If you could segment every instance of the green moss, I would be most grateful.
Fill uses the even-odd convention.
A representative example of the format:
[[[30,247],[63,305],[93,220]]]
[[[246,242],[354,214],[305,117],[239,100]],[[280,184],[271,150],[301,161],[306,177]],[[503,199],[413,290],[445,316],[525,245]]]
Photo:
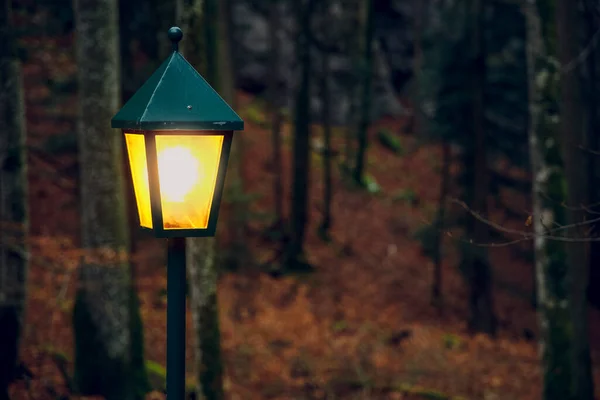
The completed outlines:
[[[394,386],[395,391],[414,396],[417,396],[423,400],[467,400],[462,397],[458,396],[453,396],[449,395],[437,390],[426,388],[405,383],[398,383],[392,386]]]
[[[418,201],[418,196],[414,190],[410,188],[405,188],[407,189],[400,189],[394,192],[392,196],[392,201],[395,202],[405,202],[415,206]]]
[[[396,154],[399,155],[403,154],[404,150],[399,138],[393,134],[390,130],[386,129],[382,129],[377,132],[377,137],[380,143],[386,148]]]
[[[341,332],[347,329],[348,328],[348,324],[347,321],[343,320],[337,320],[339,321],[335,321],[332,327],[332,330],[337,333]]]
[[[262,105],[255,101],[247,106],[243,112],[245,117],[248,121],[261,127],[266,128],[269,126],[269,121]]]
[[[159,391],[164,391],[166,388],[166,369],[160,364],[150,360],[146,360],[145,364],[145,368],[151,389]]]
[[[364,188],[366,188],[369,193],[374,194],[380,193],[382,190],[381,188],[373,176],[372,176],[368,174],[363,177],[363,181],[362,184]]]
[[[456,335],[450,334],[445,334],[443,337],[443,343],[445,348],[450,349],[457,349],[461,347],[462,343],[462,339]]]

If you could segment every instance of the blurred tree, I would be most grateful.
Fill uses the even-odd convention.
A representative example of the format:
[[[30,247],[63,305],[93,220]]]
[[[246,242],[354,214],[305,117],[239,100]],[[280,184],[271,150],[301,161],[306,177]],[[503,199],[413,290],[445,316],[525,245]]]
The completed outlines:
[[[296,94],[294,122],[292,174],[291,213],[290,217],[291,235],[287,250],[285,262],[285,268],[291,271],[305,270],[310,267],[306,260],[304,252],[305,231],[308,220],[308,198],[310,167],[310,136],[311,126],[310,103],[311,70],[310,37],[311,17],[316,0],[301,0],[296,2],[297,30],[298,28],[296,50],[300,72],[299,83]]]
[[[274,174],[273,185],[273,194],[275,209],[275,220],[272,228],[274,232],[279,233],[284,239],[285,235],[284,229],[283,190],[282,140],[281,133],[283,118],[281,105],[284,94],[283,92],[285,83],[281,75],[281,45],[279,36],[281,32],[281,28],[280,24],[281,16],[280,10],[281,0],[272,0],[272,4],[269,8],[269,13],[268,17],[269,25],[270,54],[269,93],[269,98],[271,117],[272,159],[272,170]]]
[[[446,203],[450,188],[450,174],[451,152],[450,144],[445,138],[441,138],[442,155],[440,187],[438,207],[433,225],[431,248],[426,251],[434,263],[434,270],[431,291],[431,303],[441,310],[443,303],[442,283],[443,278],[442,271],[443,242],[446,214]],[[416,3],[415,28],[415,40],[414,71],[416,86],[413,96],[414,106],[415,130],[417,137],[422,138],[427,136],[426,116],[424,110],[427,90],[422,88],[424,84],[422,71],[423,67],[423,50],[425,39],[425,32],[428,28],[429,0],[423,0]]]
[[[413,93],[415,126],[414,130],[417,136],[422,136],[424,118],[423,111],[423,94],[421,89],[422,79],[424,37],[424,33],[427,27],[427,18],[429,10],[429,0],[423,0],[416,2],[415,8],[414,37],[414,47],[413,72],[416,84],[415,93]]]
[[[246,230],[248,211],[248,203],[245,193],[243,170],[244,150],[244,135],[237,135],[233,141],[225,185],[225,195],[230,207],[225,219],[227,232],[230,239],[224,248],[225,258],[224,263],[229,270],[236,270],[244,264],[250,262],[251,255],[246,244]],[[216,2],[218,6],[216,15],[218,65],[219,69],[218,86],[220,95],[235,109],[237,101],[236,96],[234,59],[233,54],[233,33],[232,0],[221,0]]]
[[[450,167],[452,159],[451,154],[451,149],[449,143],[442,141],[441,179],[438,206],[434,223],[434,237],[431,251],[431,255],[434,265],[434,270],[431,293],[431,303],[441,310],[443,306],[443,277],[442,273],[443,251],[443,242],[446,214],[446,204],[450,189]]]
[[[362,67],[364,59],[364,47],[366,17],[365,6],[367,3],[363,0],[344,0],[342,2],[346,20],[348,25],[353,28],[349,31],[345,31],[345,40],[347,47],[346,52],[349,56],[353,66],[352,74],[354,79],[349,81],[347,87],[348,95],[350,102],[348,109],[348,117],[347,126],[345,130],[344,170],[351,178],[356,159],[356,141],[359,128],[361,114],[360,111],[361,91],[364,74]]]
[[[589,203],[587,162],[589,154],[584,123],[586,117],[583,93],[581,82],[581,65],[580,54],[583,49],[580,43],[579,29],[584,23],[579,12],[578,7],[574,7],[572,0],[557,0],[556,13],[558,40],[558,54],[561,67],[560,92],[561,105],[560,112],[560,138],[567,188],[567,202],[570,206],[567,212],[567,222],[571,224],[580,224],[585,221],[587,214],[586,208]],[[589,341],[587,299],[589,272],[587,241],[574,241],[567,244],[567,257],[569,268],[570,296],[570,312],[573,334],[572,348],[573,398],[580,400],[590,400],[594,398]],[[568,230],[574,237],[587,237],[587,225]]]
[[[485,40],[484,63],[478,62],[475,45],[473,2],[439,2],[429,9],[428,23],[423,33],[423,63],[419,85],[421,107],[425,118],[426,130],[420,140],[447,144],[460,164],[456,176],[452,175],[447,185],[448,195],[462,197],[472,212],[482,211],[475,206],[475,147],[474,100],[476,92],[473,77],[483,74],[483,124],[485,157],[480,154],[478,160],[485,173],[478,172],[480,180],[484,180],[483,186],[478,188],[478,200],[486,209],[488,199],[510,216],[520,215],[505,203],[506,196],[500,196],[500,191],[508,189],[529,196],[530,182],[509,176],[502,160],[510,160],[511,164],[529,170],[526,136],[527,106],[523,18],[518,4],[513,2],[483,2],[486,11],[480,18],[493,15],[482,22],[482,36]],[[464,229],[466,240],[460,244],[464,262],[458,265],[468,282],[473,282],[474,272],[483,273],[482,279],[489,282],[489,288],[473,288],[477,297],[485,303],[486,292],[491,293],[491,267],[487,263],[487,248],[469,243],[485,243],[486,237],[473,236],[477,223],[470,213],[461,213],[450,207],[445,214],[443,229],[437,220],[419,233],[425,254],[435,260],[440,230],[453,228],[457,225]],[[489,240],[507,240],[502,233],[485,229]],[[473,270],[473,260],[478,260],[477,269]],[[456,57],[456,53],[469,56]],[[485,278],[487,268],[490,276]]]
[[[464,173],[466,194],[469,203],[474,211],[485,218],[487,214],[487,198],[489,191],[486,139],[486,130],[484,118],[486,62],[486,55],[484,33],[484,0],[470,0],[468,13],[470,22],[469,35],[471,40],[470,59],[471,67],[469,71],[471,76],[470,88],[471,94],[471,126],[466,127],[471,135],[470,151],[465,152],[465,165],[466,169]],[[470,310],[469,329],[474,332],[496,333],[496,322],[492,298],[492,272],[486,252],[482,249],[466,248],[462,255],[463,268],[466,272],[470,290],[469,301]],[[473,238],[485,243],[489,237],[487,225],[470,216],[465,226],[468,237]]]
[[[331,210],[333,193],[332,183],[332,160],[331,128],[330,114],[331,104],[329,62],[330,59],[327,53],[321,55],[321,82],[320,80],[322,108],[321,119],[323,134],[323,150],[322,154],[323,166],[323,215],[321,223],[319,226],[319,233],[322,239],[328,241],[330,241],[329,232],[332,222]]]
[[[108,122],[116,112],[120,102],[118,28],[117,0],[78,0],[75,5],[75,17],[77,29],[76,54],[78,67],[79,103],[78,134],[80,175],[81,245],[84,251],[80,273],[80,283],[73,312],[73,325],[75,340],[75,381],[78,391],[87,395],[102,395],[109,399],[142,399],[148,387],[144,369],[142,328],[137,299],[130,281],[128,255],[128,235],[125,212],[121,136],[109,127]]]
[[[8,387],[12,380],[16,378],[16,370],[19,352],[19,346],[23,331],[27,281],[29,248],[27,241],[29,226],[28,217],[26,139],[24,104],[20,62],[17,56],[17,44],[14,27],[11,20],[11,0],[2,0],[0,12],[0,133],[0,208],[0,328],[0,394],[0,400],[8,400]]]
[[[600,122],[598,111],[600,103],[598,80],[600,64],[600,51],[597,46],[590,46],[588,55],[585,59],[585,83],[583,89],[585,93],[587,118],[586,123],[587,140],[590,155],[588,167],[589,189],[589,209],[594,213],[600,212],[600,187],[597,183],[600,178],[600,136],[597,132],[597,128]],[[600,241],[591,241],[589,245],[589,264],[590,274],[588,292],[588,298],[593,306],[600,309]],[[584,6],[585,30],[584,35],[586,43],[595,43],[598,39],[600,28],[600,21],[597,10],[597,2],[593,0],[583,0]],[[597,238],[600,233],[600,222],[591,223],[590,235]]]
[[[124,105],[140,86],[139,77],[134,70],[134,56],[131,49],[137,29],[137,25],[130,15],[140,15],[134,12],[135,7],[141,6],[131,1],[119,0],[119,18],[121,77],[121,100]],[[131,363],[132,373],[135,374],[134,383],[136,398],[143,398],[150,387],[147,374],[144,355],[144,337],[143,326],[139,310],[140,305],[137,289],[137,278],[136,274],[138,265],[133,258],[129,266],[130,275],[129,280],[131,294],[130,299],[132,313],[130,323],[131,335]],[[121,137],[121,158],[125,179],[124,183],[125,193],[125,207],[128,224],[127,246],[129,254],[137,254],[137,240],[140,236],[139,222],[131,172],[124,136]]]
[[[554,8],[554,0],[537,0],[547,17],[542,20],[535,0],[528,0],[522,4],[527,24],[527,60],[529,103],[529,133],[533,204],[532,223],[536,237],[534,243],[537,303],[540,326],[540,355],[543,374],[543,400],[561,400],[570,398],[571,382],[571,369],[569,356],[572,342],[571,323],[569,315],[566,258],[564,244],[556,241],[548,240],[545,236],[549,235],[554,223],[565,224],[565,208],[553,199],[564,198],[564,178],[556,139],[557,133],[556,115],[558,77],[558,71],[551,61],[556,59],[556,51],[553,13],[549,12]]]
[[[190,293],[190,305],[194,327],[196,369],[196,397],[200,399],[215,400],[223,398],[223,363],[221,353],[217,288],[218,280],[217,243],[215,238],[187,238],[186,243],[186,259]],[[229,67],[225,66],[221,70],[225,54],[221,53],[228,45],[219,47],[218,36],[220,14],[217,0],[176,0],[177,19],[185,35],[180,47],[186,58],[222,96],[229,104],[232,100],[233,90],[226,87],[222,90],[221,80],[231,79],[227,72]],[[228,38],[221,36],[220,41]],[[204,29],[196,28],[204,25]]]
[[[363,30],[364,38],[362,42],[363,58],[361,61],[361,69],[360,73],[361,79],[360,116],[357,133],[358,145],[353,174],[354,181],[360,185],[364,184],[363,180],[364,176],[367,153],[368,139],[368,129],[370,125],[371,113],[372,91],[373,65],[373,47],[375,23],[374,20],[374,9],[373,0],[365,0],[362,9]]]

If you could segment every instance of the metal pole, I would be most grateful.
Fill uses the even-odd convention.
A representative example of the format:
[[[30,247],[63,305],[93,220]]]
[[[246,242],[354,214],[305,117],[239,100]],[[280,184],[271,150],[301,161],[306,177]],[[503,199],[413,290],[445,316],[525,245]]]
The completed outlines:
[[[168,243],[167,280],[167,400],[185,400],[185,346],[186,314],[185,310],[186,300],[186,279],[185,238],[169,238]]]

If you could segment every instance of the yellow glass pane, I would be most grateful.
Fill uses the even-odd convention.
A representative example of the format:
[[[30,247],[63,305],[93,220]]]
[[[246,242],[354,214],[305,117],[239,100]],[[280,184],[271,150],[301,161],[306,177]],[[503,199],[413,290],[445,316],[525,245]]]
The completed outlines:
[[[207,229],[210,211],[218,172],[223,140],[223,136],[219,135],[196,136],[178,135],[156,135],[156,142],[163,221],[164,229]]]
[[[126,143],[133,183],[135,195],[140,221],[140,225],[148,228],[152,228],[151,206],[149,187],[145,141],[144,136],[140,134],[125,133]]]

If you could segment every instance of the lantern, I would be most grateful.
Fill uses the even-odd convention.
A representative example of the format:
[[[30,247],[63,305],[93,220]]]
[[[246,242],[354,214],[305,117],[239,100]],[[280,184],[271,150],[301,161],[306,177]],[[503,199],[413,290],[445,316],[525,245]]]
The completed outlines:
[[[173,52],[112,119],[111,124],[113,128],[120,128],[124,133],[140,224],[142,228],[153,232],[156,237],[197,237],[214,236],[225,178],[233,131],[243,130],[243,121],[178,51],[178,42],[183,38],[180,28],[170,28],[169,37],[173,43]]]

